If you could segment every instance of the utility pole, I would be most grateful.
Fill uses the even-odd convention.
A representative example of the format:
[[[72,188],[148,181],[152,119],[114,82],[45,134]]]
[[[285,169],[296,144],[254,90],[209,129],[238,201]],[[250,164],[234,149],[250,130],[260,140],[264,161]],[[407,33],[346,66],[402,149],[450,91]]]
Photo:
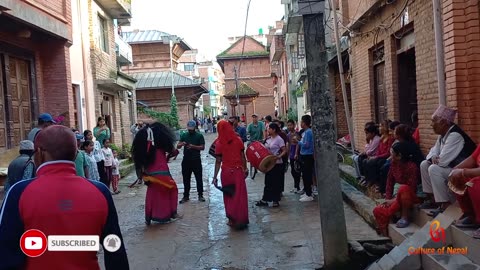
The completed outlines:
[[[239,101],[239,92],[238,81],[237,68],[238,67],[234,66],[234,76],[235,82],[236,98],[236,105],[234,110],[233,115],[236,115],[236,109],[237,105],[238,107],[240,106]],[[240,112],[240,109],[239,110]]]
[[[328,88],[326,47],[325,43],[324,12],[303,15],[308,83],[309,88],[307,93],[310,97],[310,104],[312,115],[312,130],[314,135],[315,157],[315,170],[317,182],[323,245],[324,265],[325,269],[342,269],[348,261],[348,246],[344,211],[335,142],[336,134],[334,123],[335,110],[334,105],[334,95]]]
[[[341,86],[345,112],[347,120],[348,131],[350,136],[352,154],[355,154],[355,144],[353,132],[353,125],[351,116],[349,106],[345,82],[341,48],[340,39],[338,28],[338,23],[336,10],[337,10],[335,1],[330,1],[331,5],[332,5],[331,9],[333,14],[334,23],[333,23],[335,39],[336,45],[337,57],[339,69]]]

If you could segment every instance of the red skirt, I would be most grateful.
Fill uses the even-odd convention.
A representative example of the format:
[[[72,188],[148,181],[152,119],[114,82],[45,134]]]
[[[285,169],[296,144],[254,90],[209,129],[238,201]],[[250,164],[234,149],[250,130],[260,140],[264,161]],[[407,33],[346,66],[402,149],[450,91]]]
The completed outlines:
[[[401,205],[405,206],[409,208],[413,207],[414,204],[418,202],[418,198],[414,189],[407,185],[401,185],[399,189],[396,197],[394,202],[390,206],[380,205],[375,207],[373,211],[379,230],[384,230],[388,228],[388,224],[395,213],[401,210]]]
[[[167,222],[177,214],[178,190],[176,185],[170,188],[158,183],[150,182],[147,189],[145,207],[145,217],[146,221]]]
[[[243,170],[240,168],[222,168],[221,176],[221,180],[222,186],[225,186],[235,184],[235,192],[233,196],[223,195],[224,203],[225,207],[226,215],[231,221],[235,226],[240,226],[249,224],[248,211],[248,198],[245,180],[245,176]]]
[[[475,218],[476,223],[480,224],[480,177],[477,177],[470,180],[473,184],[473,187],[468,187],[464,195],[456,195],[457,200],[464,214],[471,216]]]

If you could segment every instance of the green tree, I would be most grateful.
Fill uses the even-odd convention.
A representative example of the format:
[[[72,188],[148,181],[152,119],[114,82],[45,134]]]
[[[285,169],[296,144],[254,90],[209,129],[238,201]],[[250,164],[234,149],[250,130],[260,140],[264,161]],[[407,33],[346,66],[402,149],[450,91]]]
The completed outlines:
[[[211,116],[212,109],[211,106],[205,105],[203,105],[203,109],[205,117],[206,116]]]
[[[172,94],[171,101],[171,110],[170,114],[173,119],[172,128],[180,128],[179,121],[177,104],[177,100],[175,94]]]

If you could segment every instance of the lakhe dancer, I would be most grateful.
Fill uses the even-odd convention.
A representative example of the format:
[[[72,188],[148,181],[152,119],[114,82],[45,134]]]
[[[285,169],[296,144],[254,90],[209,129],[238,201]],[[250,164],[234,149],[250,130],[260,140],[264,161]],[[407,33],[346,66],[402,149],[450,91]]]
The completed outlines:
[[[145,221],[148,226],[153,221],[163,223],[167,223],[174,220],[178,217],[177,212],[178,191],[177,186],[169,171],[167,154],[175,153],[176,149],[174,147],[175,137],[169,128],[160,123],[153,123],[138,131],[133,142],[132,149],[132,154],[136,170],[142,173],[142,177],[145,183],[148,187],[147,190],[145,206]]]

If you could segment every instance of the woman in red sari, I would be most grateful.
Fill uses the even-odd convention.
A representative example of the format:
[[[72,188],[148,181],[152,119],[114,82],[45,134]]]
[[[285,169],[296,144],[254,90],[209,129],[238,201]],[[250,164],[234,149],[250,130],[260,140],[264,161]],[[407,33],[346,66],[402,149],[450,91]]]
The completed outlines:
[[[381,205],[374,208],[373,213],[377,222],[378,228],[382,235],[387,236],[388,232],[388,224],[393,215],[400,211],[401,213],[401,219],[395,224],[399,228],[404,228],[409,226],[409,222],[408,217],[409,211],[418,200],[416,195],[417,183],[420,175],[418,166],[412,160],[412,151],[410,145],[405,142],[397,142],[392,146],[391,151],[392,162],[388,174],[386,190],[386,201]],[[394,193],[395,184],[400,184],[395,196]]]
[[[478,146],[472,155],[454,168],[449,177],[449,186],[455,194],[463,213],[462,217],[454,225],[460,228],[476,228],[480,227],[480,146]],[[478,229],[472,234],[473,238],[480,239],[480,229]]]
[[[142,172],[142,177],[145,183],[148,187],[147,190],[145,206],[145,221],[148,226],[153,221],[163,223],[167,223],[174,220],[177,216],[178,189],[176,184],[171,176],[167,162],[167,154],[175,153],[174,143],[176,138],[169,128],[160,123],[154,123],[139,130],[133,141],[132,148],[132,154],[136,169]]]
[[[233,194],[228,194],[224,193],[224,203],[227,217],[229,220],[227,224],[237,229],[245,229],[249,223],[248,212],[248,200],[245,179],[248,172],[246,164],[246,158],[244,152],[244,145],[242,141],[235,132],[232,125],[228,122],[223,120],[217,124],[218,136],[215,149],[216,157],[216,161],[214,175],[212,183],[217,186],[218,182],[217,178],[220,168],[222,169],[221,174],[221,179],[222,187],[233,187]]]

